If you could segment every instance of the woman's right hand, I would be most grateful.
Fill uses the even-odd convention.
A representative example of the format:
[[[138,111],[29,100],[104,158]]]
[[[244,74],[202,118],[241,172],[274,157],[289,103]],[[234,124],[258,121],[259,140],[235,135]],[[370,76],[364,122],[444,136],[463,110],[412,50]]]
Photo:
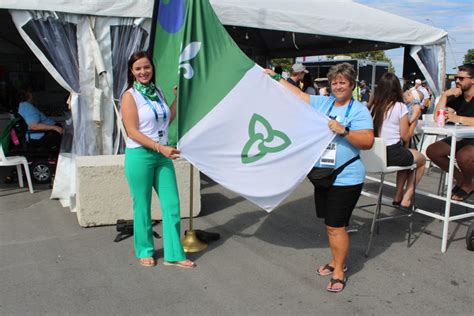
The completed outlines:
[[[160,144],[158,149],[160,153],[164,155],[164,156],[173,160],[179,157],[180,151],[175,148],[170,146],[161,145]]]

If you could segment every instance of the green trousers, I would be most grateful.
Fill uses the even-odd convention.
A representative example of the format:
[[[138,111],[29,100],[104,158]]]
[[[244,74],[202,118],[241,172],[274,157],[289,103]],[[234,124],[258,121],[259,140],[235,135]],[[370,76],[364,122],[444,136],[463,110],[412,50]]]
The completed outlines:
[[[134,245],[137,258],[151,257],[154,253],[154,247],[152,231],[151,208],[151,201],[152,187],[155,190],[159,198],[162,211],[162,222],[164,253],[164,259],[167,261],[180,261],[185,260],[185,254],[180,239],[180,209],[178,192],[174,167],[172,161],[161,154],[144,147],[137,148],[126,148],[125,157],[125,173],[130,189],[133,202],[134,220]]]

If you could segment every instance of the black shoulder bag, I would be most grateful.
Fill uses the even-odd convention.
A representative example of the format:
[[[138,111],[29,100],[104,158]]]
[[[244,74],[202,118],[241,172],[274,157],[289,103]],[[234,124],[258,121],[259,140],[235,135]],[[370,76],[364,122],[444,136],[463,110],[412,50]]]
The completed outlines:
[[[338,174],[342,172],[344,168],[361,157],[357,155],[336,169],[332,168],[327,168],[313,167],[309,174],[307,176],[316,189],[326,189],[332,186]]]

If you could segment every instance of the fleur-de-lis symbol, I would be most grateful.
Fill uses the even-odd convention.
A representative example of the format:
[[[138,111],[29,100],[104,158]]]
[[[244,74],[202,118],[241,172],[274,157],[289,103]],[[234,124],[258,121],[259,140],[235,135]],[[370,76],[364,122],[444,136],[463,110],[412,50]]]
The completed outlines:
[[[192,42],[187,46],[185,47],[181,54],[179,58],[179,69],[183,69],[184,71],[183,75],[185,79],[191,79],[194,75],[194,71],[192,67],[188,61],[194,58],[199,53],[201,46],[201,42]]]
[[[273,129],[269,122],[263,116],[254,113],[249,124],[249,139],[243,148],[241,156],[242,163],[247,164],[255,162],[263,158],[266,154],[279,152],[287,148],[291,143],[291,141],[285,133]]]

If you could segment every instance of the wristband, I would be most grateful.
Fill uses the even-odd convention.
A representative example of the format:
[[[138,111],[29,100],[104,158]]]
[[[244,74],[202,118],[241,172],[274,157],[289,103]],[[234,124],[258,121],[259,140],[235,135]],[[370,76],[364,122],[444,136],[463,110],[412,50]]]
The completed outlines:
[[[275,75],[271,75],[271,78],[277,81],[279,81],[282,77],[282,75],[276,73]]]

